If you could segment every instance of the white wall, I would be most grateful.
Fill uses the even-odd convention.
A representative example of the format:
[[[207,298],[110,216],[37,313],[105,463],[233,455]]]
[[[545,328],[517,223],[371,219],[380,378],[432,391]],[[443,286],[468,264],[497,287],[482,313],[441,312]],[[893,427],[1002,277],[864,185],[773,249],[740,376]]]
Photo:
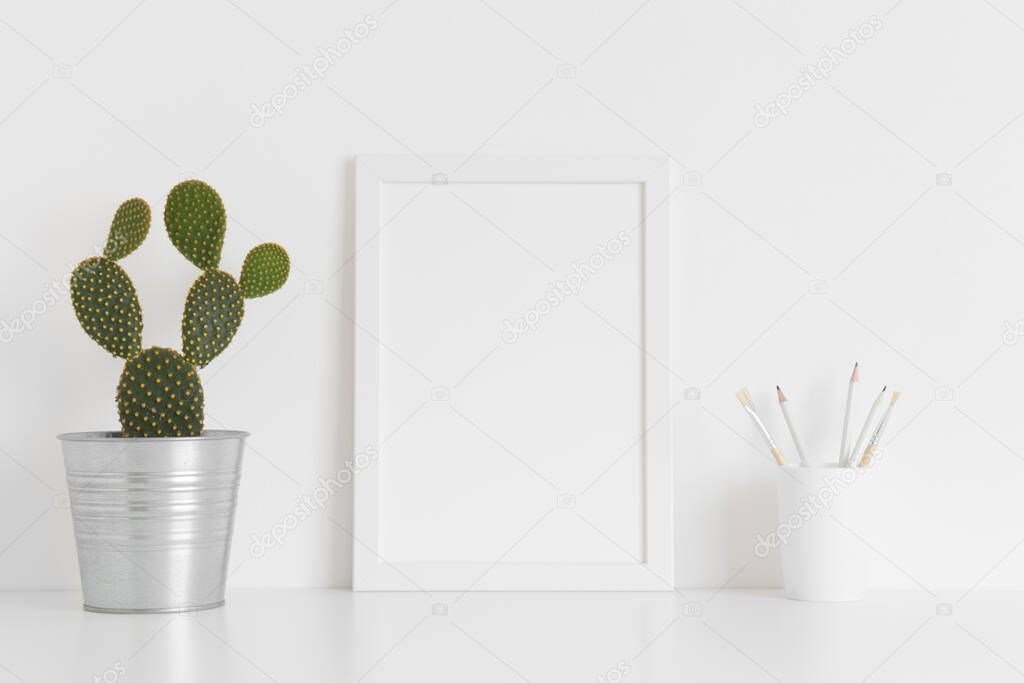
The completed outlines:
[[[702,396],[678,405],[678,583],[683,586],[758,586],[779,584],[778,560],[753,557],[754,535],[772,528],[774,472],[732,394],[745,383],[767,409],[773,384],[784,383],[812,450],[834,453],[844,382],[854,358],[863,363],[863,398],[886,382],[904,391],[883,465],[870,476],[873,504],[854,531],[873,547],[872,585],[892,587],[1022,587],[1024,429],[1018,387],[1024,349],[1003,342],[1004,321],[1024,320],[1024,210],[1019,201],[1024,100],[1016,68],[1024,55],[1024,13],[1004,1],[902,2],[519,2],[487,0],[308,3],[127,1],[102,4],[0,2],[0,186],[1,319],[17,318],[102,240],[117,202],[135,194],[150,200],[159,216],[165,191],[185,175],[201,176],[222,191],[231,219],[223,263],[236,272],[247,248],[266,239],[284,242],[293,256],[293,277],[283,292],[251,304],[238,339],[204,374],[210,423],[253,431],[236,527],[233,586],[347,585],[352,541],[324,514],[316,514],[260,559],[248,557],[249,533],[264,533],[351,454],[351,265],[339,269],[353,251],[352,158],[356,153],[668,153],[693,183],[680,191],[678,301],[685,323],[678,340],[683,376]],[[65,295],[1,347],[3,432],[0,436],[0,588],[75,587],[78,582],[57,432],[115,427],[113,390],[120,367],[79,331]],[[125,262],[141,290],[148,343],[175,345],[181,305],[194,270],[172,250],[157,222],[149,243]],[[369,14],[377,24],[364,41],[260,127],[251,126],[251,107],[270,100],[297,72]],[[883,26],[765,128],[754,125],[755,104],[769,101],[874,14]],[[352,523],[349,490],[331,500],[329,515],[346,528]],[[558,64],[575,64],[575,78],[557,78]],[[952,173],[952,185],[936,185],[939,173]]]

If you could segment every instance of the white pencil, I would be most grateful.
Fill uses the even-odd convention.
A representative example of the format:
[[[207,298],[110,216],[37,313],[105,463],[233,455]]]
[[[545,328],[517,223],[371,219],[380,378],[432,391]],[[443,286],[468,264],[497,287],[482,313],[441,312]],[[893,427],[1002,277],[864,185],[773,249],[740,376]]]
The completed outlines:
[[[859,363],[855,363],[849,382],[847,396],[841,440],[841,445],[838,463],[842,466],[845,463],[851,458],[850,453],[848,439],[848,430],[855,387],[859,380]]]
[[[735,393],[741,404],[752,419],[764,438],[774,459],[779,466],[785,466],[786,462],[776,444],[765,426],[757,414],[752,402],[752,398],[748,389],[745,386]]]
[[[892,396],[891,402],[886,410],[867,447],[861,457],[858,463],[858,467],[866,467],[870,465],[882,436],[887,426],[894,406],[902,394],[896,390]]]
[[[794,428],[787,406],[788,399],[778,385],[776,387],[780,408],[792,438],[799,458],[802,466],[807,467],[808,462],[805,456],[805,452],[799,439],[797,432]]]
[[[847,459],[843,462],[843,466],[849,467],[856,464],[856,459],[864,447],[868,436],[869,430],[882,403],[887,387],[886,385],[881,391],[872,404],[866,419],[857,440],[848,455]]]

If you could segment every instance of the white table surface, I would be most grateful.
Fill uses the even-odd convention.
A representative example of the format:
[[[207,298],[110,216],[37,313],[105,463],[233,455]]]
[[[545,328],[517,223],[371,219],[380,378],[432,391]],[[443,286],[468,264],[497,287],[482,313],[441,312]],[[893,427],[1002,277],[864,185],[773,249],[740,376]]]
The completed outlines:
[[[104,615],[83,612],[78,592],[0,592],[0,682],[127,681],[161,682],[302,681],[443,681],[565,683],[572,681],[814,681],[1018,681],[1024,677],[1024,593],[986,592],[933,596],[924,592],[879,592],[856,604],[814,604],[789,601],[773,590],[680,591],[675,594],[472,593],[468,594],[354,594],[345,590],[245,590],[229,592],[226,608],[183,615]]]

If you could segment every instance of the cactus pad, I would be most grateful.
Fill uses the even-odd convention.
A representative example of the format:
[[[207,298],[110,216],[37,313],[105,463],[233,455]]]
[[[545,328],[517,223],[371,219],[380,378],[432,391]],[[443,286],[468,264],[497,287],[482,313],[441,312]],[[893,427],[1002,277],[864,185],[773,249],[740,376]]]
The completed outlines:
[[[212,187],[199,180],[188,180],[176,185],[168,195],[165,206],[164,219],[168,234],[175,247],[191,262],[202,270],[211,270],[219,266],[226,227],[226,213],[220,197]]]
[[[103,254],[82,261],[71,275],[70,292],[74,311],[85,332],[111,354],[126,360],[117,389],[116,401],[124,438],[201,437],[204,424],[204,392],[197,372],[223,351],[238,331],[244,312],[245,298],[264,296],[282,287],[289,275],[290,260],[283,247],[269,242],[253,248],[246,257],[239,280],[219,269],[226,228],[226,213],[221,199],[212,187],[196,179],[177,184],[167,196],[163,215],[169,239],[188,260],[203,271],[187,294],[181,326],[183,352],[161,347],[142,348],[142,320],[140,304],[133,283],[117,261],[134,252],[147,237],[152,219],[150,206],[141,198],[131,198],[121,204],[114,215]]]
[[[142,319],[140,306],[134,285],[123,269],[115,262],[107,258],[97,256],[84,260],[73,272],[71,282],[71,297],[75,314],[86,333],[102,347],[114,355],[127,360],[137,355],[141,350]]]
[[[286,281],[289,275],[290,265],[288,254],[280,245],[272,243],[264,243],[251,249],[244,260],[239,281],[243,295],[247,298],[252,298],[264,296],[278,290]]]
[[[118,260],[128,255],[140,246],[147,236],[151,221],[151,211],[149,206],[142,198],[133,198],[122,203],[117,210],[113,219],[104,251],[104,256],[113,260]]]
[[[198,436],[202,433],[204,397],[197,370],[174,350],[158,347],[149,347],[126,363],[117,388],[117,402],[123,437],[129,438]]]
[[[195,281],[187,295],[182,323],[182,340],[184,356],[187,361],[201,367],[206,365],[228,345],[239,328],[244,311],[244,305],[241,288],[230,274],[216,269],[204,273]]]

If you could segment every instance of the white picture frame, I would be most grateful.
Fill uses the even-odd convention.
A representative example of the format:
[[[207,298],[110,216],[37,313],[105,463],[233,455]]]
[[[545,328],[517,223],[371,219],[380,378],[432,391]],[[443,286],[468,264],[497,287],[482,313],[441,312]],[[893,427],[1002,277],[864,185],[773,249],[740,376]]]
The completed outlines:
[[[667,157],[644,155],[559,156],[480,156],[471,158],[364,155],[356,158],[355,321],[354,445],[357,452],[380,453],[380,459],[366,459],[354,478],[353,581],[354,591],[449,591],[492,590],[671,591],[674,584],[673,493],[673,448],[672,419],[663,419],[673,408],[671,272],[673,263],[671,252],[673,172]],[[389,275],[381,262],[386,246],[382,233],[404,206],[389,211],[385,204],[389,188],[407,192],[410,185],[453,190],[482,184],[499,186],[549,186],[555,194],[562,188],[636,186],[639,210],[635,233],[639,238],[639,332],[643,339],[627,339],[634,345],[641,385],[635,427],[640,501],[636,514],[639,541],[632,550],[605,534],[613,559],[578,561],[559,552],[514,562],[512,550],[483,557],[460,551],[441,525],[435,530],[452,556],[419,557],[409,551],[395,554],[388,533],[395,534],[403,522],[382,520],[382,509],[399,493],[387,490],[388,482],[401,478],[384,475],[388,462],[387,448],[381,448],[381,410],[388,398],[382,392],[382,369],[395,352],[381,336],[382,289]],[[552,496],[553,510],[569,504],[572,492]],[[431,511],[416,510],[417,523]],[[531,519],[524,519],[520,527],[527,528]]]

